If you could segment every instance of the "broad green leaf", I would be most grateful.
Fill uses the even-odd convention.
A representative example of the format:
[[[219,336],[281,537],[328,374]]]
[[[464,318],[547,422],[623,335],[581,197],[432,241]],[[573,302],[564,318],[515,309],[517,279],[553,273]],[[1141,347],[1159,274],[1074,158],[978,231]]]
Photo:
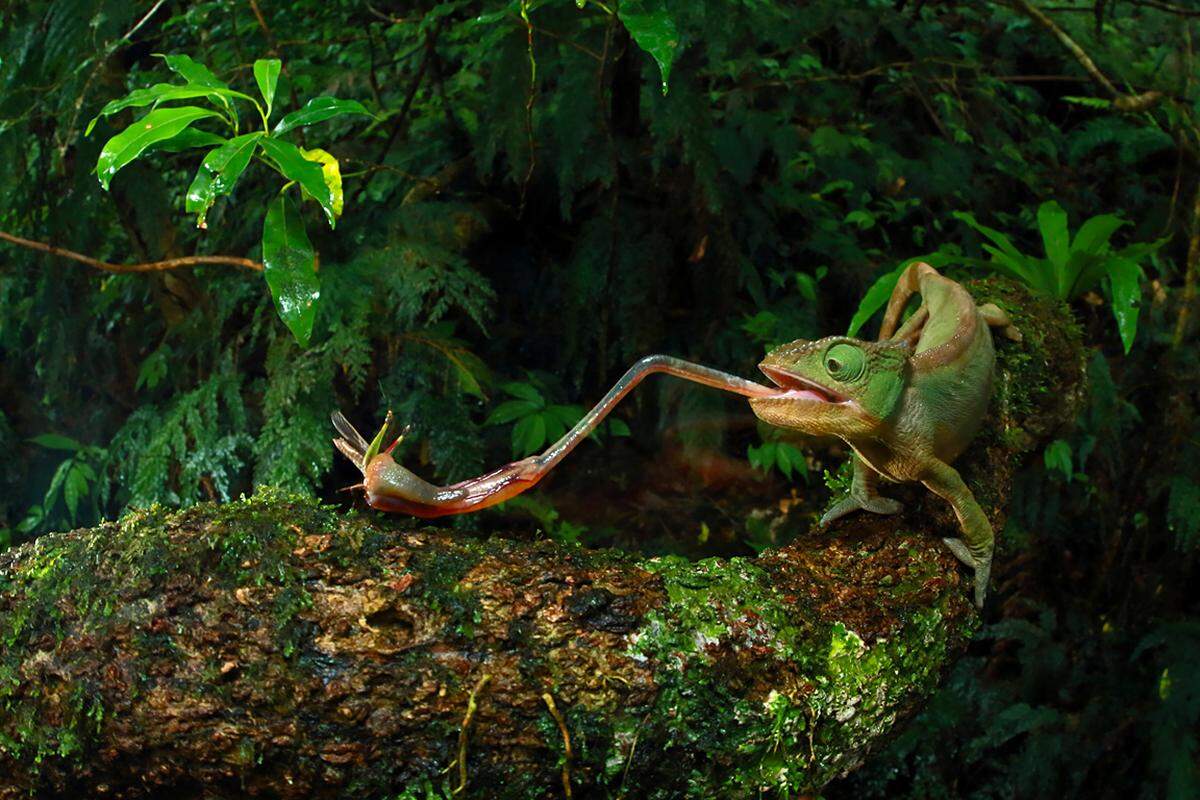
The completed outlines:
[[[1120,257],[1115,257],[1110,260],[1111,265],[1108,272],[1110,283],[1112,308],[1125,353],[1129,353],[1136,336],[1139,310],[1141,269],[1133,260]]]
[[[84,446],[72,438],[57,434],[49,433],[32,437],[29,441],[49,449],[69,451],[80,451]]]
[[[373,116],[359,101],[341,99],[330,97],[319,97],[311,99],[303,108],[285,115],[273,130],[272,135],[279,136],[291,130],[324,121],[334,117],[349,114]]]
[[[206,215],[216,198],[227,194],[231,191],[250,161],[259,141],[265,134],[257,132],[236,137],[209,152],[203,160],[185,196],[185,208],[188,213],[198,214],[197,227],[206,228]]]
[[[622,0],[618,9],[618,16],[630,35],[640,48],[650,54],[658,64],[661,72],[663,93],[667,94],[670,72],[679,44],[679,34],[674,21],[667,11],[665,0]]]
[[[331,228],[335,227],[336,219],[332,195],[328,186],[321,166],[316,162],[306,159],[301,150],[288,142],[269,137],[265,137],[259,140],[261,148],[274,162],[285,177],[297,183],[323,207]]]
[[[336,157],[321,148],[314,148],[300,151],[306,159],[321,164],[325,183],[330,193],[334,215],[339,218],[343,214],[344,200],[342,182],[339,163]]]
[[[1117,216],[1110,214],[1103,214],[1092,217],[1083,223],[1077,231],[1071,246],[1072,252],[1099,253],[1108,243],[1113,233],[1120,227],[1129,223]]]
[[[216,112],[193,106],[156,109],[132,124],[105,144],[98,158],[96,170],[98,178],[103,188],[107,190],[112,177],[122,168],[134,160],[151,145],[176,136],[193,123],[201,119],[218,116]]]
[[[96,116],[90,121],[85,130],[85,136],[90,135],[99,119],[116,113],[126,108],[133,107],[137,108],[177,100],[206,97],[214,93],[212,88],[195,84],[179,85],[160,83],[147,88],[134,90],[124,97],[107,103]]]
[[[1067,269],[1070,250],[1070,238],[1068,230],[1066,211],[1054,200],[1040,204],[1037,214],[1038,224],[1049,264],[1055,277],[1056,295],[1062,299],[1069,287]]]
[[[297,209],[284,193],[269,204],[264,224],[262,243],[264,272],[280,317],[302,346],[307,346],[312,330],[320,289],[315,267],[315,253]]]
[[[539,411],[541,406],[528,400],[515,399],[503,402],[494,409],[485,420],[484,425],[499,425],[506,424]]]
[[[513,453],[517,457],[524,457],[536,452],[546,441],[546,429],[545,420],[541,414],[532,414],[519,420],[514,427],[512,434]]]
[[[197,62],[187,55],[177,54],[155,54],[166,62],[168,68],[185,79],[188,83],[195,84],[212,89],[229,89],[228,85],[219,79],[204,65]]]
[[[272,108],[278,79],[281,69],[281,61],[277,59],[261,59],[254,62],[253,70],[258,87],[267,107],[266,114],[269,118]]]

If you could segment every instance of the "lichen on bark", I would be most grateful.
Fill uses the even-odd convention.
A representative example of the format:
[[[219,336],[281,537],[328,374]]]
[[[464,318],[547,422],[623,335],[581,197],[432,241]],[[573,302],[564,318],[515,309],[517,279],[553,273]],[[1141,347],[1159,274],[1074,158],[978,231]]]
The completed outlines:
[[[313,500],[268,490],[242,501],[175,512],[154,508],[93,529],[52,535],[0,555],[0,768],[7,777],[0,799],[33,796],[172,797],[563,797],[569,785],[575,797],[752,797],[812,792],[855,765],[927,696],[977,626],[958,567],[939,539],[954,532],[954,516],[916,490],[905,493],[912,507],[895,518],[854,515],[830,532],[814,532],[753,559],[689,561],[478,536],[320,506]],[[987,427],[962,464],[965,475],[999,525],[1017,459],[1069,418],[1081,373],[1077,333],[1062,308],[1037,302],[1009,283],[973,284],[977,296],[1006,305],[1023,328],[1024,342],[1001,344],[997,396]]]

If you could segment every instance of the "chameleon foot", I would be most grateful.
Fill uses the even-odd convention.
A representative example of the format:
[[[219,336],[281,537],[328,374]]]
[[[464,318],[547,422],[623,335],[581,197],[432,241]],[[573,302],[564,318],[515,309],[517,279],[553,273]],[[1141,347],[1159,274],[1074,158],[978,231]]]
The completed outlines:
[[[964,564],[974,571],[973,587],[975,604],[978,609],[983,607],[989,581],[992,561],[992,553],[990,552],[973,555],[963,540],[955,538],[943,538],[944,542],[955,556]]]
[[[858,510],[863,510],[882,515],[889,515],[899,513],[903,508],[903,504],[895,500],[877,495],[870,495],[856,496],[852,493],[825,512],[818,524],[823,527],[841,517]]]

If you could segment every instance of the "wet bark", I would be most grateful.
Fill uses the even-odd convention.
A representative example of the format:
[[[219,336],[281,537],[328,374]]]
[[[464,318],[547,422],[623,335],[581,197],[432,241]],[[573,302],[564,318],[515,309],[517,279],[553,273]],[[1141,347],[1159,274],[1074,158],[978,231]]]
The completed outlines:
[[[371,514],[345,514],[281,492],[174,513],[154,508],[93,529],[49,535],[0,556],[0,775],[0,800],[30,797],[314,798],[353,797],[758,797],[761,793],[812,792],[855,765],[926,698],[977,626],[965,574],[939,540],[956,532],[953,516],[941,502],[916,489],[901,492],[909,510],[893,518],[853,515],[829,532],[814,532],[756,558],[696,562],[471,536]],[[1064,309],[1032,299],[1010,283],[974,283],[976,296],[1008,307],[1026,337],[1022,343],[1001,342],[996,396],[988,423],[959,466],[998,529],[1002,526],[1014,468],[1073,416],[1083,368],[1077,332]],[[1003,595],[1003,552],[992,585]]]

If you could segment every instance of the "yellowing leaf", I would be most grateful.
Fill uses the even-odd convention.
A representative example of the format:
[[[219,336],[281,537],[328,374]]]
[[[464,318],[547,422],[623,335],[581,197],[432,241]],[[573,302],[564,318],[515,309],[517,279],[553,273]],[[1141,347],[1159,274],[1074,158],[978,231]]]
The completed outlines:
[[[307,159],[321,164],[324,181],[329,190],[334,217],[341,217],[344,205],[344,198],[339,163],[335,156],[320,148],[301,149],[302,156]]]

